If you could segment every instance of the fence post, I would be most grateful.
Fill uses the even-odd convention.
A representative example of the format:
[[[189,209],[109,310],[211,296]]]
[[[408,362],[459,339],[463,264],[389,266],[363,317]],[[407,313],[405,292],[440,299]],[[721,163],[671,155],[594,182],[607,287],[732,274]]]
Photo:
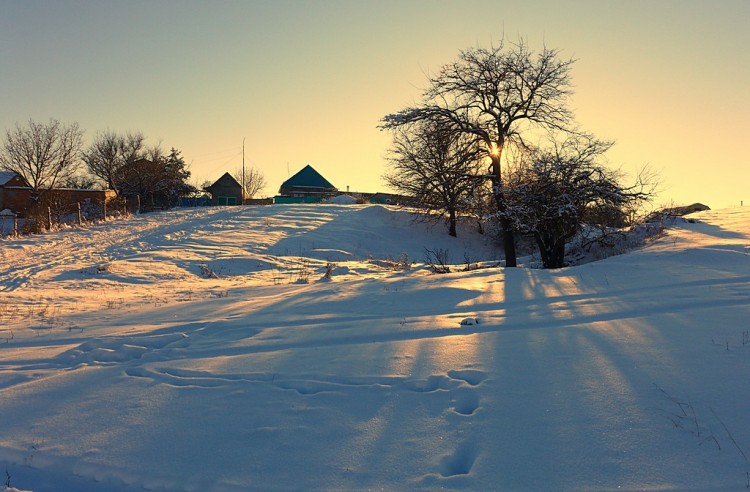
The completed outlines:
[[[81,207],[80,202],[77,202],[77,211],[78,225],[80,225],[82,224],[82,220]]]
[[[136,198],[136,214],[140,214],[141,210],[141,204],[140,195],[137,195]]]
[[[106,196],[103,201],[103,220],[106,221],[107,215],[107,211]]]
[[[48,220],[48,230],[51,230],[52,228],[52,220],[51,207],[47,207],[47,212],[48,212],[47,216]]]
[[[123,200],[123,215],[128,215],[128,206],[127,197],[124,197]]]
[[[13,233],[14,237],[18,235],[18,223],[17,214],[14,213],[13,216]]]

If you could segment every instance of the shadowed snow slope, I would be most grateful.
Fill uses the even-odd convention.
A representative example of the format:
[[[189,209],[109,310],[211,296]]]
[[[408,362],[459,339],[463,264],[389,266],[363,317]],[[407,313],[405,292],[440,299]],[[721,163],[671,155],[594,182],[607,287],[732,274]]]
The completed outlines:
[[[750,470],[750,332],[750,208],[702,212],[679,222],[647,247],[607,260],[555,271],[494,268],[462,272],[464,257],[496,264],[497,246],[467,228],[451,239],[442,226],[411,222],[409,212],[384,207],[330,204],[191,209],[141,216],[117,222],[0,242],[0,464],[13,488],[38,491],[217,490],[537,490],[738,490],[746,487]],[[399,269],[398,257],[422,261],[424,248],[450,250],[455,274],[433,275],[421,264]],[[336,263],[330,280],[323,281],[327,263]]]

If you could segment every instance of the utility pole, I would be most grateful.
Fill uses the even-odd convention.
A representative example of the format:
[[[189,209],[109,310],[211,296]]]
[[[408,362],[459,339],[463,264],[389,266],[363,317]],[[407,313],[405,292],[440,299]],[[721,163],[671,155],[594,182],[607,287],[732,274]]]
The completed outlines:
[[[243,203],[242,203],[244,206],[245,195],[246,191],[245,174],[245,139],[243,136],[242,155],[242,199]]]

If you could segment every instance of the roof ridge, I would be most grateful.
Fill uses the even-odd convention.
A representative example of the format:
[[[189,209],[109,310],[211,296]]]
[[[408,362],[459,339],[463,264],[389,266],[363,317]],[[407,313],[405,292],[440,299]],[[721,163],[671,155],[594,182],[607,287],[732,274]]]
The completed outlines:
[[[337,188],[325,178],[314,168],[309,164],[307,164],[299,171],[282,183],[281,188],[297,187],[314,188],[335,189]]]

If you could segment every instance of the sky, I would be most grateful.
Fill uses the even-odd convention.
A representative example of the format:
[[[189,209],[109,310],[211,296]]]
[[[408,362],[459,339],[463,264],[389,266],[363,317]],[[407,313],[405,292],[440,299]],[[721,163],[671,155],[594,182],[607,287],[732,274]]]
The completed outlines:
[[[365,192],[388,191],[383,179],[391,136],[377,128],[380,118],[418,101],[429,74],[455,59],[460,50],[523,37],[534,50],[545,46],[561,50],[561,57],[577,59],[572,70],[575,93],[570,102],[581,128],[616,143],[608,156],[610,165],[632,175],[646,164],[659,173],[661,184],[656,204],[702,202],[716,209],[750,203],[750,164],[744,146],[750,126],[750,4],[744,0],[696,1],[559,1],[447,0],[191,1],[131,1],[127,2],[0,0],[0,131],[30,120],[76,122],[85,130],[87,145],[100,131],[142,131],[150,143],[181,150],[197,184],[218,179],[225,171],[234,172],[244,164],[261,170],[269,184],[262,194],[273,196],[283,181],[309,163],[339,189]]]

